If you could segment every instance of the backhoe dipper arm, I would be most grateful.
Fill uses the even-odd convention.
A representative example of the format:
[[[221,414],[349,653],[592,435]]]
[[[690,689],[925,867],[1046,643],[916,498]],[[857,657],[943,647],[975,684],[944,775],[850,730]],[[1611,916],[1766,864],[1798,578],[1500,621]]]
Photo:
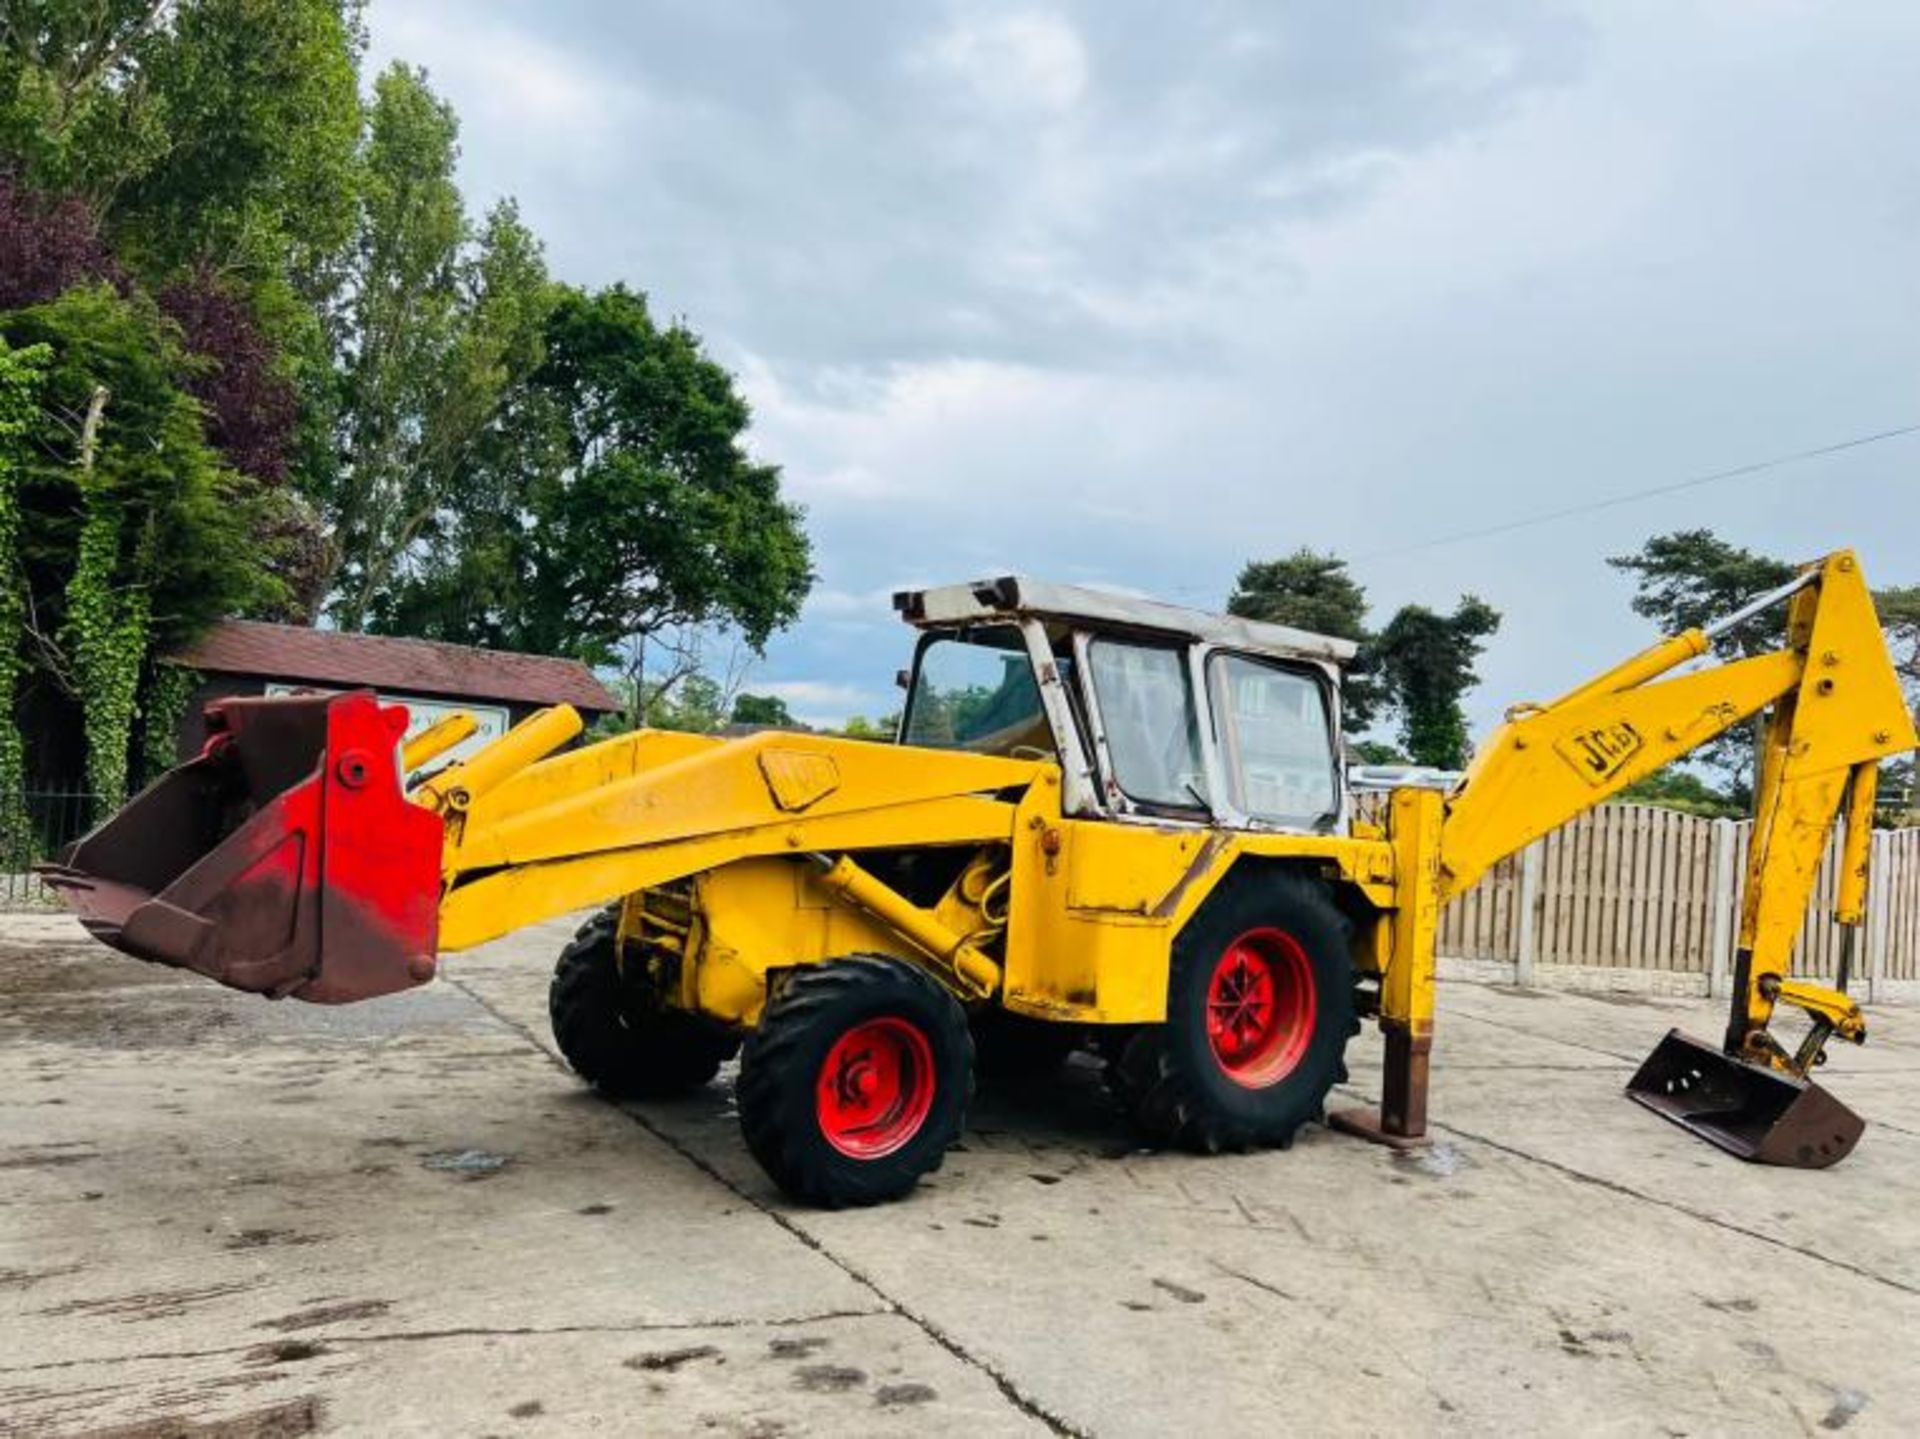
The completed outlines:
[[[1515,706],[1448,796],[1397,792],[1391,829],[1403,855],[1401,911],[1381,998],[1381,1020],[1389,1039],[1389,1081],[1381,1112],[1390,1132],[1396,1109],[1417,1124],[1424,1112],[1424,1058],[1431,1034],[1434,924],[1410,921],[1462,895],[1497,862],[1771,706],[1761,739],[1727,1052],[1799,1073],[1818,1053],[1785,1054],[1766,1032],[1776,1002],[1791,1002],[1845,1038],[1865,1037],[1858,1010],[1842,995],[1789,979],[1791,953],[1836,816],[1846,809],[1845,865],[1835,918],[1854,926],[1862,919],[1874,778],[1879,761],[1915,749],[1915,731],[1861,570],[1853,553],[1842,550],[1806,567],[1793,581],[1711,626],[1672,636],[1548,704]],[[1668,678],[1673,670],[1708,653],[1713,639],[1782,601],[1790,604],[1786,645],[1781,650]],[[1439,811],[1428,820],[1438,834],[1421,833],[1420,810]]]

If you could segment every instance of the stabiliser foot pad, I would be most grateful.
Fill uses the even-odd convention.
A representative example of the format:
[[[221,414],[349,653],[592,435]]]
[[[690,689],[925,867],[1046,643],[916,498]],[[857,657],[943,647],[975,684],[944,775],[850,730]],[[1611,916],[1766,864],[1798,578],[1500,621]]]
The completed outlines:
[[[1398,1150],[1414,1150],[1429,1147],[1433,1141],[1427,1134],[1403,1135],[1390,1132],[1383,1126],[1379,1110],[1374,1107],[1358,1107],[1329,1112],[1326,1122],[1328,1127],[1338,1132]]]

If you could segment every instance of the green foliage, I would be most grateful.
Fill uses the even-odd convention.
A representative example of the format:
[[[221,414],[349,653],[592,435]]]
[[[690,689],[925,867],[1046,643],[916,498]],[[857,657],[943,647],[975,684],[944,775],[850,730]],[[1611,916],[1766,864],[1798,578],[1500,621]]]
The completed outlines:
[[[846,722],[841,732],[845,737],[882,742],[892,742],[898,734],[900,715],[897,711],[872,720],[862,715],[851,716]]]
[[[1343,728],[1350,734],[1365,731],[1385,702],[1368,648],[1373,637],[1367,626],[1366,590],[1350,576],[1345,560],[1304,547],[1278,560],[1249,562],[1242,568],[1227,606],[1230,614],[1355,641],[1363,648],[1349,668],[1342,689]]]
[[[30,179],[47,188],[82,193],[100,202],[163,155],[168,143],[164,118],[143,73],[143,61],[166,42],[164,24],[171,7],[167,0],[7,0],[0,12],[0,147],[25,166]]]
[[[114,190],[107,218],[121,254],[150,276],[209,259],[224,272],[266,279],[302,272],[347,242],[354,220],[361,110],[356,69],[356,8],[330,0],[195,0],[179,7],[175,22],[149,46],[140,71],[140,86],[168,136],[165,150]]]
[[[645,722],[651,728],[703,734],[713,733],[720,728],[726,714],[725,695],[719,682],[698,670],[672,685],[662,686],[650,696],[646,709]]]
[[[1302,548],[1279,560],[1250,562],[1242,568],[1227,606],[1230,614],[1285,625],[1356,641],[1367,639],[1365,590],[1348,573],[1346,562],[1336,556]]]
[[[1471,752],[1461,698],[1478,681],[1472,666],[1486,638],[1498,630],[1500,614],[1473,595],[1463,596],[1451,615],[1440,615],[1424,606],[1404,606],[1381,633],[1373,646],[1378,669],[1394,698],[1399,713],[1401,745],[1415,763],[1446,769],[1463,768]]]
[[[747,406],[686,327],[657,328],[638,294],[563,292],[511,200],[472,223],[455,182],[459,124],[419,70],[393,65],[361,96],[362,0],[5,0],[0,15],[0,306],[0,346],[46,344],[45,381],[0,487],[18,523],[0,537],[13,590],[0,593],[0,649],[83,708],[100,787],[112,794],[138,709],[143,747],[157,743],[173,682],[153,658],[227,613],[310,621],[324,600],[337,623],[576,655],[629,675],[633,714],[711,730],[724,706],[698,682],[645,673],[674,630],[725,627],[755,648],[795,617],[812,578],[800,513],[781,498],[778,472],[746,456]],[[79,439],[95,391],[107,396],[88,457]]]
[[[140,782],[151,783],[179,761],[178,747],[179,729],[201,677],[193,669],[162,661],[152,666],[143,690],[140,713]]]
[[[1353,753],[1360,763],[1368,765],[1404,765],[1411,762],[1406,754],[1394,745],[1374,740],[1360,740],[1352,744]]]
[[[483,548],[491,538],[460,522],[460,513],[474,503],[502,502],[496,481],[535,457],[516,454],[517,432],[495,432],[492,453],[504,471],[476,474],[476,451],[511,389],[539,365],[554,293],[539,246],[509,201],[493,209],[476,237],[454,181],[458,127],[450,107],[432,93],[420,72],[394,65],[378,81],[366,151],[363,215],[352,258],[342,388],[341,467],[322,499],[344,560],[331,615],[343,629],[360,629],[396,612],[397,597],[415,591],[412,569],[462,554],[469,533]]]
[[[784,700],[776,696],[741,694],[735,699],[729,719],[731,724],[789,728],[795,727],[796,722]]]
[[[66,616],[60,637],[70,659],[72,683],[81,705],[85,728],[87,788],[101,816],[116,810],[126,797],[130,746],[141,663],[147,648],[150,599],[142,586],[121,584],[121,536],[125,519],[112,493],[83,480],[86,517],[81,528],[75,565],[66,590]]]
[[[1749,806],[1746,797],[1716,786],[1697,774],[1673,764],[1624,789],[1618,797],[1620,801],[1660,806],[1707,818],[1741,818],[1746,816]]]
[[[1920,691],[1920,584],[1878,590],[1874,597],[1877,611],[1885,631],[1894,662],[1910,692]]]
[[[201,408],[185,391],[191,364],[150,302],[102,287],[72,290],[50,304],[0,315],[0,340],[43,347],[46,358],[37,407],[18,453],[19,565],[33,622],[28,638],[36,666],[81,707],[87,733],[89,779],[94,793],[111,798],[124,790],[137,682],[150,643],[165,648],[186,640],[216,618],[279,602],[284,592],[255,536],[259,486],[223,467],[205,440]]]
[[[1676,532],[1650,538],[1637,554],[1609,558],[1608,565],[1636,576],[1636,594],[1631,603],[1635,613],[1656,622],[1667,635],[1706,625],[1737,609],[1740,604],[1793,578],[1795,565],[1727,543],[1707,529]],[[1766,612],[1715,642],[1723,659],[1749,656],[1777,649],[1784,640],[1785,607]]]
[[[43,346],[16,351],[0,338],[0,810],[9,826],[26,822],[19,805],[7,803],[8,797],[19,795],[25,787],[24,750],[14,708],[25,657],[22,653],[27,596],[20,563],[19,544],[22,516],[17,487],[23,459],[22,451],[38,413],[36,398],[48,352]],[[23,835],[0,830],[0,855],[20,852]]]
[[[376,617],[380,629],[575,657],[642,677],[657,637],[676,627],[724,626],[757,651],[773,631],[793,621],[812,582],[809,547],[798,510],[782,499],[777,469],[752,462],[743,445],[750,414],[727,371],[704,356],[698,337],[684,327],[656,328],[642,296],[618,286],[592,294],[566,290],[546,319],[543,363],[509,394],[458,483],[452,514],[425,531],[412,574],[385,598]]]

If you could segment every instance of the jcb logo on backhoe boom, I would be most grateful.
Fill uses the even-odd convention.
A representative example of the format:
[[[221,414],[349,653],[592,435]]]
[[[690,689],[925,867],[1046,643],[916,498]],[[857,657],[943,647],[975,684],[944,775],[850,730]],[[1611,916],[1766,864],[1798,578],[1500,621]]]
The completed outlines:
[[[1577,732],[1556,742],[1556,749],[1591,785],[1599,786],[1612,778],[1644,745],[1642,737],[1630,723],[1622,721]]]

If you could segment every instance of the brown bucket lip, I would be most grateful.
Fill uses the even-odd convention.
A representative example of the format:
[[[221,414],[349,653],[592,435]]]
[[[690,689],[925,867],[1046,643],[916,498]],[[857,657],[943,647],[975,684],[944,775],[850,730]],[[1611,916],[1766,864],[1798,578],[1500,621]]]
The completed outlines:
[[[1732,1055],[1675,1029],[1659,1042],[1625,1088],[1629,1098],[1694,1135],[1746,1161],[1786,1167],[1824,1168],[1846,1157],[1864,1132],[1865,1121],[1829,1092],[1813,1082]]]

